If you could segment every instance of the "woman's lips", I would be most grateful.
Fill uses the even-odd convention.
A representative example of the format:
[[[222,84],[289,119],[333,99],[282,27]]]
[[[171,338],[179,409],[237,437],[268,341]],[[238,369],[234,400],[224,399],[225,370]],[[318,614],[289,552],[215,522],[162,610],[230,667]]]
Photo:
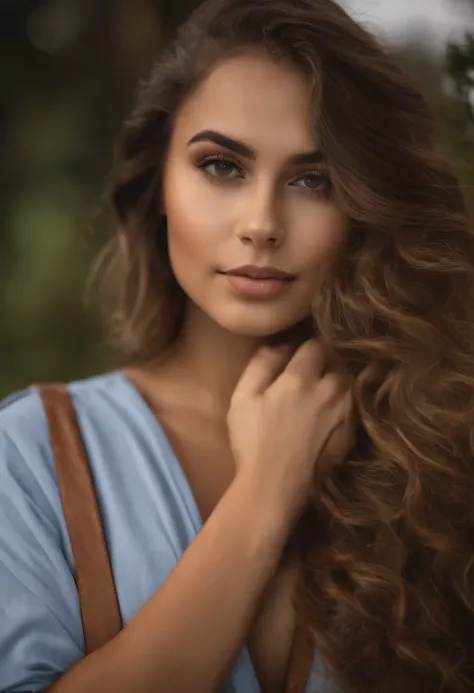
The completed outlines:
[[[233,291],[243,296],[257,298],[271,298],[276,296],[285,290],[295,279],[284,279],[270,278],[266,279],[258,278],[252,278],[244,275],[224,274],[224,276]]]

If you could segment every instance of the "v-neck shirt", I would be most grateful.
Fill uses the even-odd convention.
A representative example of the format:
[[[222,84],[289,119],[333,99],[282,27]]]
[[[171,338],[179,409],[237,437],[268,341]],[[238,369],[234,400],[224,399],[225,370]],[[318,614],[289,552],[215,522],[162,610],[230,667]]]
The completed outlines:
[[[84,656],[84,642],[77,590],[74,578],[74,562],[60,498],[45,412],[37,389],[33,386],[8,397],[0,404],[0,693],[35,693],[43,691]],[[73,400],[93,477],[123,623],[129,622],[159,588],[202,528],[202,521],[188,481],[159,421],[137,389],[120,370],[68,384]],[[246,646],[243,646],[220,693],[259,693],[259,684]],[[306,693],[332,693],[332,688],[316,652]]]

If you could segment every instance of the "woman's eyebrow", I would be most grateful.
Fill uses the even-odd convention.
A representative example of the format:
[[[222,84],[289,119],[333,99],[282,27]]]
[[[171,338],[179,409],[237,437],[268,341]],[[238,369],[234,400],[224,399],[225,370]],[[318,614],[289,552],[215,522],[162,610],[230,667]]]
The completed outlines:
[[[249,146],[222,133],[212,130],[202,130],[195,135],[188,141],[188,146],[194,143],[204,141],[210,141],[236,153],[243,157],[255,160],[257,157],[257,152]],[[305,164],[316,164],[325,162],[325,158],[321,150],[317,151],[302,153],[291,156],[288,162],[294,165]]]

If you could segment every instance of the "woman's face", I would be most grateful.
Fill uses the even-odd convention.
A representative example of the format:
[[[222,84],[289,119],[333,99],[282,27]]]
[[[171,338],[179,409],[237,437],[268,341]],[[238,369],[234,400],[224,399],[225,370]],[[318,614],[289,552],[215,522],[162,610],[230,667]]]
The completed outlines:
[[[167,216],[170,261],[177,280],[194,306],[202,311],[216,323],[235,334],[263,338],[288,329],[310,315],[312,301],[330,261],[341,248],[347,233],[348,222],[333,201],[326,167],[318,150],[318,143],[310,124],[311,95],[308,80],[295,67],[261,56],[249,54],[229,59],[219,65],[181,109],[176,120],[164,173],[163,210]],[[256,280],[233,277],[226,272],[247,265],[276,268],[292,275],[288,280]]]

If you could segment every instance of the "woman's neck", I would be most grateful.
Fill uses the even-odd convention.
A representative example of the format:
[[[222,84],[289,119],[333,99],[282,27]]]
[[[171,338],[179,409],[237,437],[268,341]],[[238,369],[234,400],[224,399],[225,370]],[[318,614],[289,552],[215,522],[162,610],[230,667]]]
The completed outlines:
[[[151,378],[150,387],[156,388],[161,387],[174,392],[173,396],[190,404],[195,404],[201,411],[218,420],[224,419],[228,411],[232,394],[243,371],[258,347],[264,343],[277,343],[285,340],[299,343],[310,336],[311,325],[310,320],[271,338],[249,337],[230,332],[213,321],[196,306],[189,306],[182,333],[178,342],[163,359],[158,360],[147,367],[147,376]]]

